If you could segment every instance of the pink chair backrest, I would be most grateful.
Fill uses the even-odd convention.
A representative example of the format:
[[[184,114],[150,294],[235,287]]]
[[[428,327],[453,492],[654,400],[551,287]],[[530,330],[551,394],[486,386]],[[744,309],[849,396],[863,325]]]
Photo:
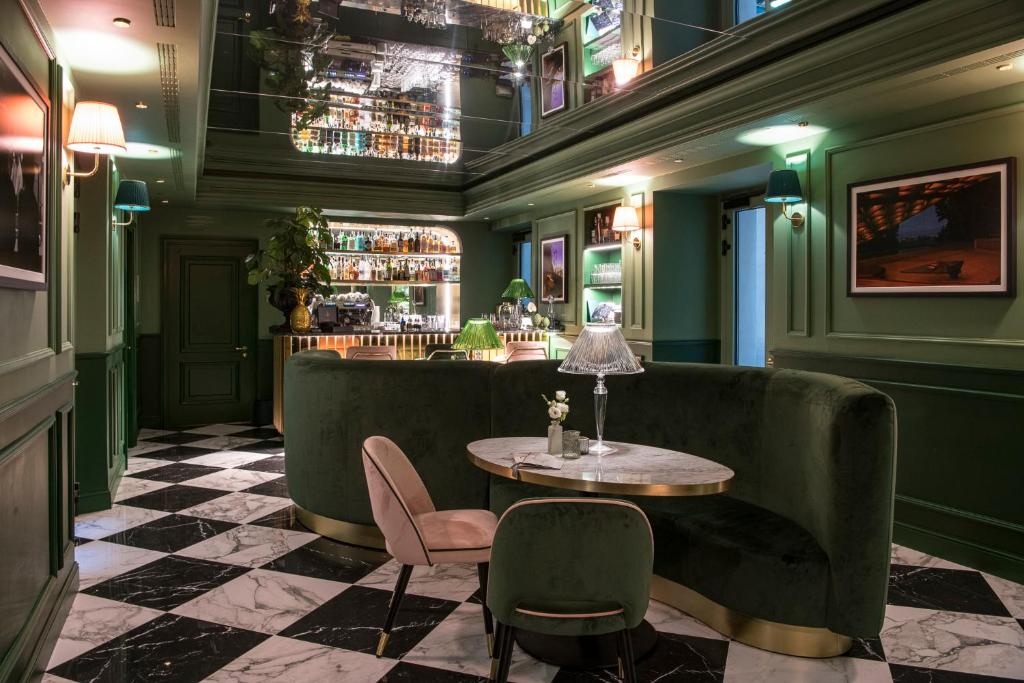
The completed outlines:
[[[514,341],[506,342],[505,349],[506,362],[513,362],[529,360],[544,360],[548,358],[544,342]]]
[[[374,520],[385,537],[387,549],[401,564],[426,565],[431,564],[429,552],[416,521],[417,515],[436,511],[432,501],[420,477],[408,459],[398,446],[386,437],[376,436],[364,440],[362,455],[364,468]]]
[[[346,353],[346,358],[350,359],[369,360],[397,360],[397,346],[377,346],[367,345],[365,346],[352,346],[347,348]]]

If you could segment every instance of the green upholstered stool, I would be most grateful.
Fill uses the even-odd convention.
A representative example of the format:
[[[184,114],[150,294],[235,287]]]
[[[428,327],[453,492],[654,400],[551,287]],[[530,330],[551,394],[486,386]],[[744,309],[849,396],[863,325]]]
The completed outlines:
[[[593,636],[616,633],[621,676],[627,681],[636,681],[633,652],[629,632],[643,621],[648,605],[653,559],[653,538],[647,518],[637,506],[625,501],[600,498],[537,498],[520,501],[508,509],[500,519],[492,545],[490,571],[485,600],[498,624],[492,680],[503,681],[507,679],[517,629],[553,636]]]

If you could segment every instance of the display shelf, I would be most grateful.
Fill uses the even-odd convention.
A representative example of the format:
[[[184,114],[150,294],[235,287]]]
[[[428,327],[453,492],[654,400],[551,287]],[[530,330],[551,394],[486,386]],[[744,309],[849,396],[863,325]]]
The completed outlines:
[[[405,280],[401,281],[395,280],[331,280],[331,286],[392,286],[396,287],[417,286],[429,287],[450,284],[461,284],[458,280],[437,281],[423,282],[425,281]]]
[[[406,138],[410,138],[439,141],[456,143],[461,141],[459,137],[449,137],[426,135],[401,131],[374,130],[370,129],[320,126],[308,126],[305,130],[312,130],[328,132],[351,133],[392,136]]]
[[[427,258],[450,257],[462,257],[462,252],[397,252],[369,251],[361,250],[360,251],[327,249],[326,253],[333,255],[346,255],[365,256],[397,258]]]
[[[616,241],[616,242],[588,245],[583,247],[583,251],[603,251],[620,250],[622,247],[622,241]]]
[[[607,290],[611,290],[622,289],[622,283],[618,283],[612,284],[584,284],[584,288],[590,289]]]

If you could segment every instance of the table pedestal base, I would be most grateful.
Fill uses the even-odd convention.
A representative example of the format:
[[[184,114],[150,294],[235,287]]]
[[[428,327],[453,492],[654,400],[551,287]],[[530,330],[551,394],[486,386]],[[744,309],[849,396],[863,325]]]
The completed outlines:
[[[577,637],[567,636],[555,636],[520,630],[516,630],[516,642],[522,650],[536,659],[550,664],[567,667],[585,669],[592,669],[616,666],[618,657],[615,634]],[[657,633],[652,625],[645,620],[631,631],[631,636],[635,658],[639,660],[648,654],[657,644]]]

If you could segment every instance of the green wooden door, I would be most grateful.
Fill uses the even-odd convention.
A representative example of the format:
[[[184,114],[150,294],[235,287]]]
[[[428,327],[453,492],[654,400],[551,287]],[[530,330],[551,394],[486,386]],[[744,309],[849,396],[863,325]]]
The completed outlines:
[[[257,308],[256,289],[247,285],[244,258],[255,250],[256,242],[242,240],[166,239],[163,244],[164,278],[162,314],[165,402],[165,425],[172,428],[209,423],[251,420],[255,395],[255,349]]]

